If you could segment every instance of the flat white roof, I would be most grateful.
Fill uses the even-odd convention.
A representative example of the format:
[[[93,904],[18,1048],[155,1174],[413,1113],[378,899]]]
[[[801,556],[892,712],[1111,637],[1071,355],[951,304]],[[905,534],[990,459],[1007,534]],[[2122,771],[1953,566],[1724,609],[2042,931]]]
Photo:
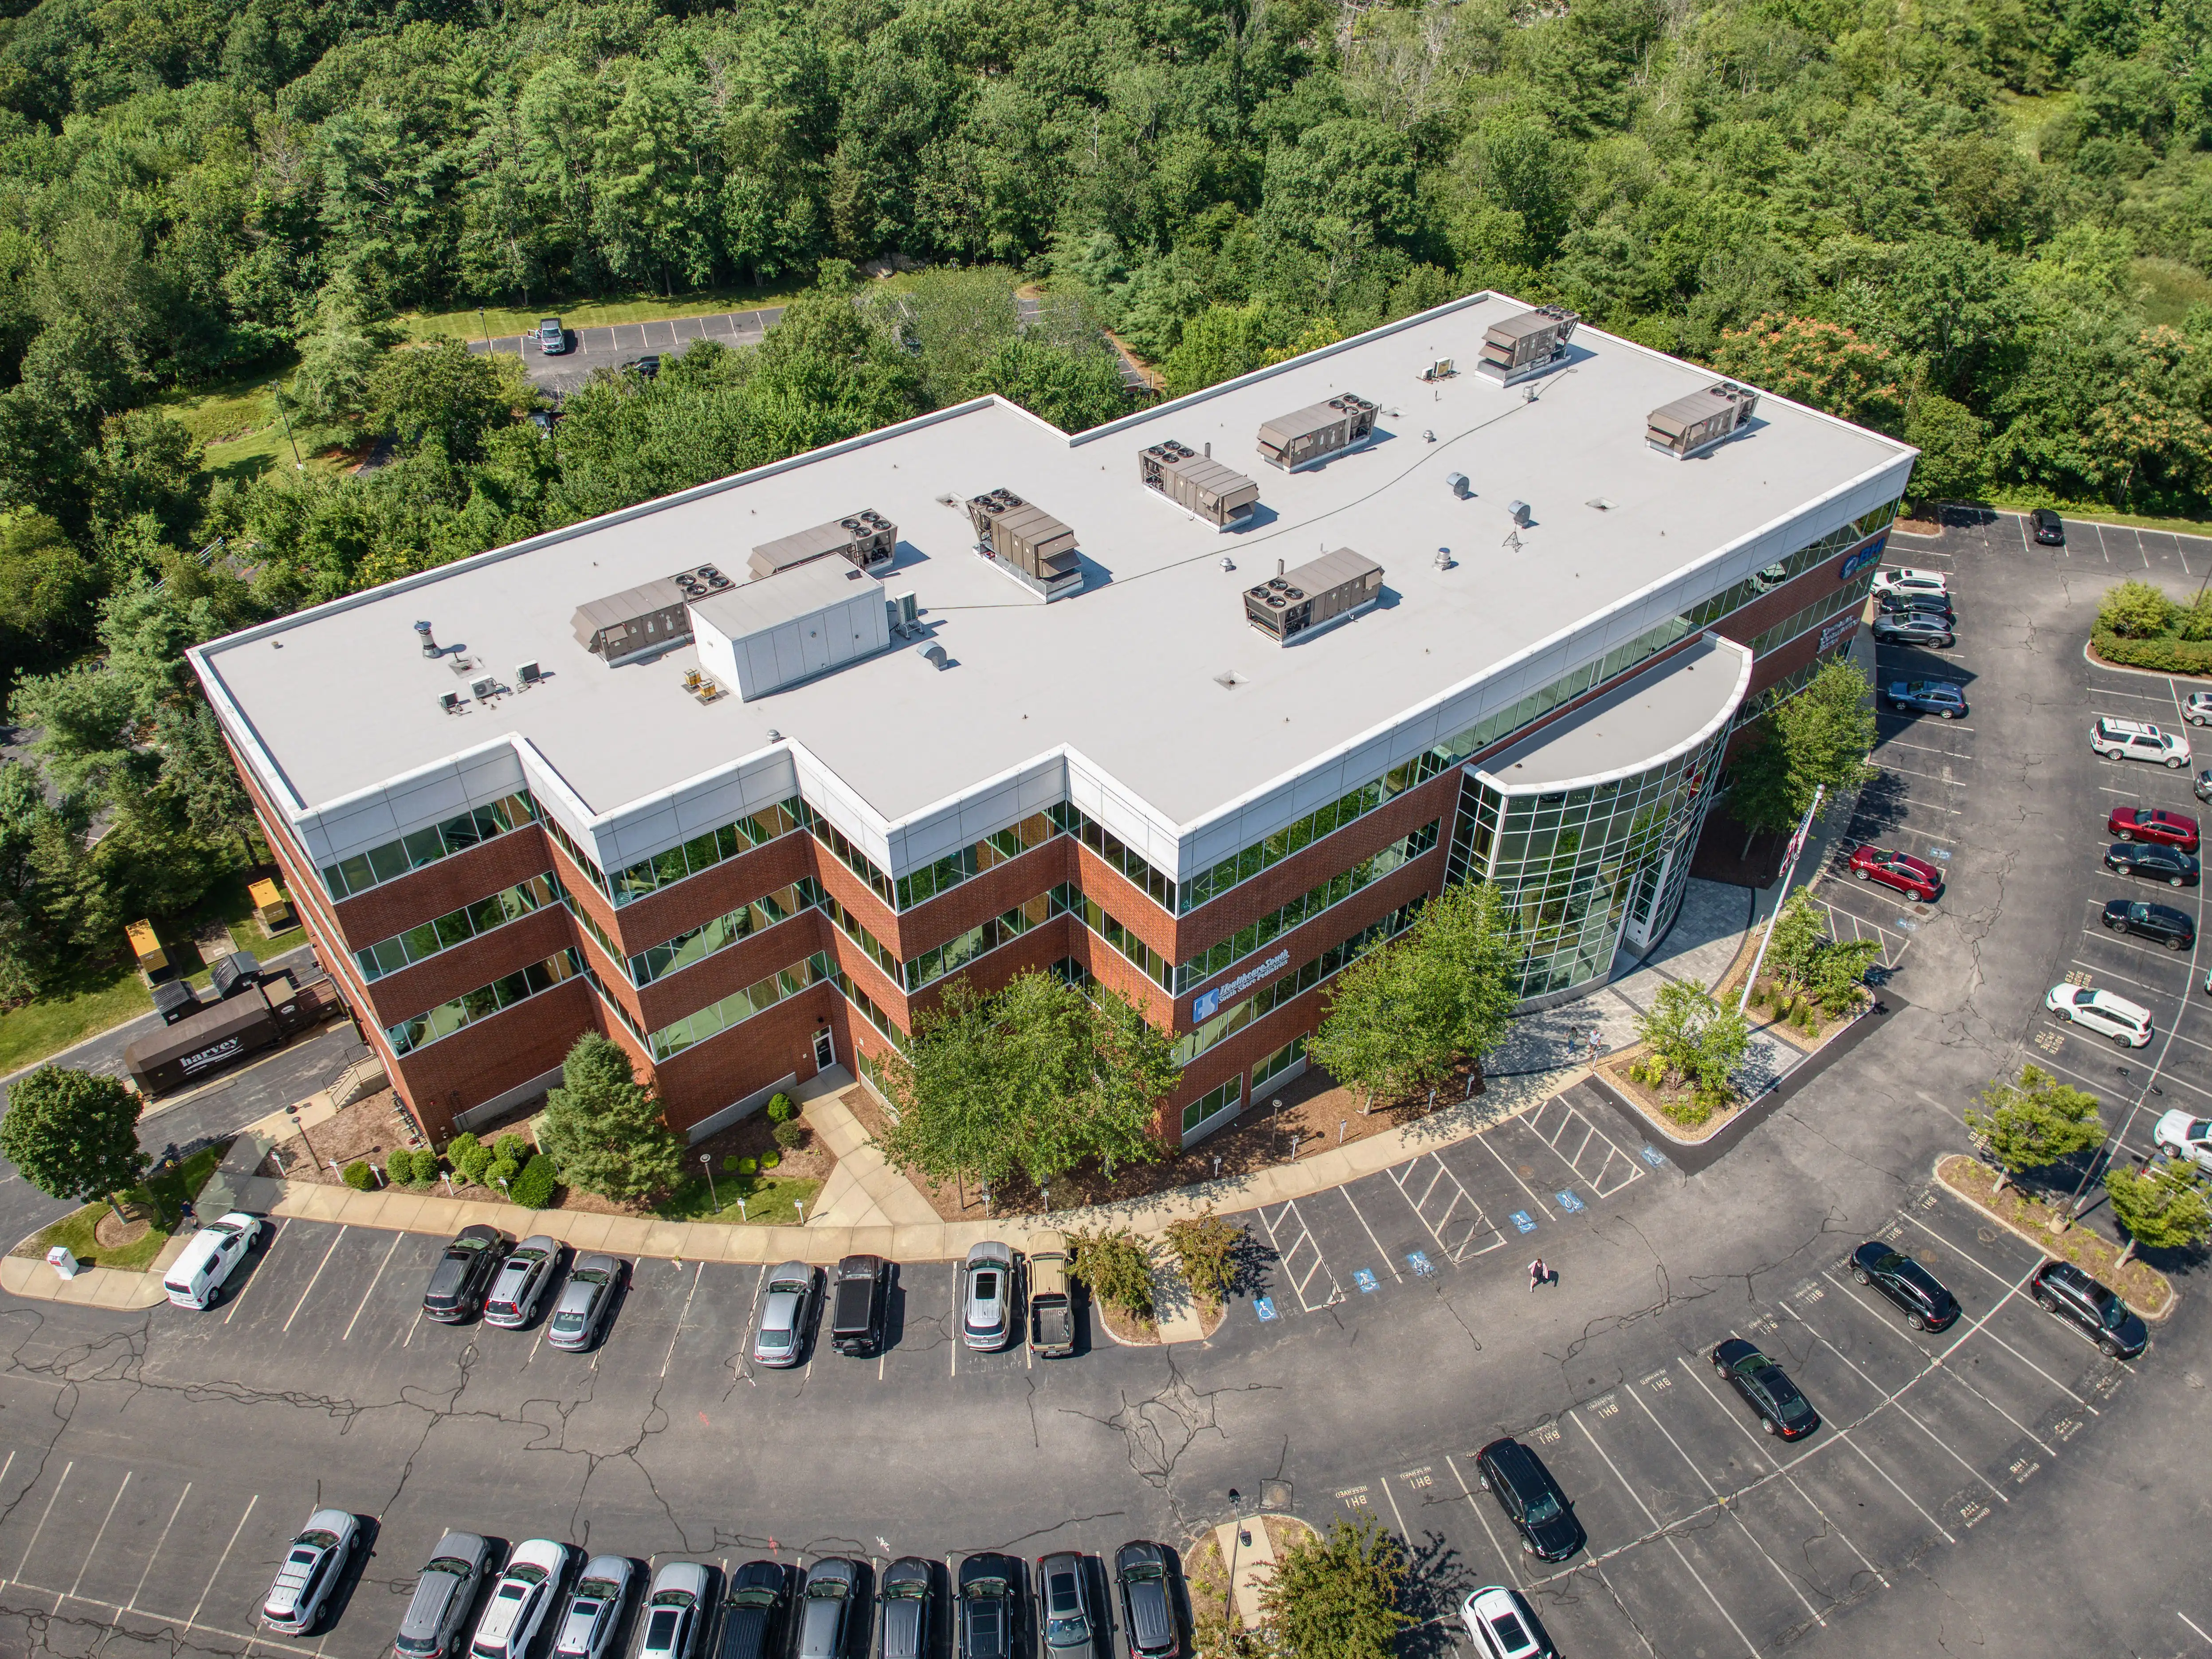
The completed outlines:
[[[1475,363],[1486,327],[1524,308],[1509,298],[1480,295],[1072,441],[1015,407],[990,399],[336,602],[204,647],[199,660],[236,735],[261,750],[305,811],[514,734],[534,744],[596,817],[786,739],[795,739],[890,822],[1067,744],[1172,823],[1188,825],[1737,541],[1890,468],[1903,484],[1905,446],[1768,396],[1748,433],[1686,462],[1646,447],[1648,411],[1713,382],[1711,373],[1582,327],[1568,365],[1506,389],[1468,371],[1432,386],[1419,377],[1440,357]],[[702,563],[742,573],[750,548],[866,505],[899,526],[896,564],[864,580],[888,596],[910,590],[951,665],[940,672],[901,648],[755,701],[699,704],[681,685],[693,649],[611,669],[574,643],[569,622],[580,605]],[[1244,622],[1243,589],[1334,547],[1376,558],[1388,573],[1382,604],[1311,639],[1280,647]],[[1081,594],[1048,605],[975,551],[965,499],[1003,485],[1075,528],[1088,580]],[[1218,531],[1139,482],[1138,451],[1169,436],[1259,479],[1261,504],[1237,529]],[[1382,404],[1374,442],[1290,475],[1258,459],[1261,423],[1348,390]],[[443,713],[435,694],[465,690],[465,678],[420,653],[414,622],[503,680],[532,659],[546,677],[528,692]],[[1532,522],[1516,531],[1505,508],[1527,501]],[[1454,471],[1471,481],[1464,500],[1443,482]],[[714,605],[744,609],[744,588]]]

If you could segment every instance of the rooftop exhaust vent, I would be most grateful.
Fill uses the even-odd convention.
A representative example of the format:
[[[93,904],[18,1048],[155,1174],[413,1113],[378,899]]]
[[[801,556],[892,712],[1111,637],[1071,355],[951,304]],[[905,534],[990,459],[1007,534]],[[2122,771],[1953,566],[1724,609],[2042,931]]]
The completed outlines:
[[[1564,361],[1576,325],[1580,320],[1578,314],[1557,306],[1547,306],[1504,319],[1486,331],[1477,371],[1501,386],[1512,385]]]
[[[1654,410],[1647,418],[1647,445],[1680,459],[1687,459],[1715,446],[1748,426],[1759,400],[1755,391],[1733,382],[1723,381]]]
[[[1444,482],[1454,495],[1461,499],[1468,499],[1472,494],[1470,481],[1465,474],[1453,471],[1446,475]]]
[[[1348,392],[1265,422],[1259,430],[1258,445],[1262,459],[1291,471],[1367,443],[1372,437],[1377,410],[1375,402]]]
[[[427,658],[434,658],[441,654],[440,647],[434,642],[432,633],[432,624],[427,621],[417,621],[413,624],[414,629],[417,633],[422,655]]]
[[[1527,502],[1516,500],[1508,502],[1507,507],[1509,516],[1516,527],[1528,527],[1531,521],[1531,509]]]
[[[818,558],[842,556],[859,572],[887,567],[896,557],[898,529],[884,514],[865,507],[845,516],[760,545],[753,549],[747,568],[757,580]]]
[[[966,507],[978,538],[978,549],[1005,571],[1048,602],[1081,592],[1085,580],[1073,529],[1008,489],[998,489],[969,500]]]
[[[1377,562],[1348,549],[1338,549],[1291,572],[1281,573],[1244,591],[1243,602],[1248,623],[1278,643],[1287,644],[1295,637],[1340,621],[1377,603],[1382,592],[1383,568]]]
[[[949,666],[949,658],[945,647],[939,644],[932,642],[921,647],[919,653],[923,659],[938,671],[941,672]]]
[[[1141,483],[1218,526],[1226,526],[1251,514],[1257,504],[1260,487],[1255,481],[1210,459],[1210,443],[1206,455],[1197,454],[1187,446],[1170,439],[1142,449],[1138,456]]]

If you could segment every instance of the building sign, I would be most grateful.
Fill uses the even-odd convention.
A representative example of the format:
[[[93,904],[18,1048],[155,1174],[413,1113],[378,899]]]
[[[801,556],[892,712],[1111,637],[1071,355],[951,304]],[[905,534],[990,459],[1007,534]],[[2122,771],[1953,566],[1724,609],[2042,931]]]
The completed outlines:
[[[1831,620],[1822,629],[1816,654],[1827,653],[1841,640],[1855,630],[1860,620],[1859,613],[1853,611]]]
[[[1886,547],[1887,535],[1886,532],[1847,556],[1838,569],[1838,581],[1848,581],[1878,561]]]
[[[1193,1002],[1192,1018],[1200,1024],[1214,1016],[1224,1000],[1232,1000],[1261,981],[1285,968],[1290,959],[1286,949],[1268,958],[1233,979],[1200,994]]]

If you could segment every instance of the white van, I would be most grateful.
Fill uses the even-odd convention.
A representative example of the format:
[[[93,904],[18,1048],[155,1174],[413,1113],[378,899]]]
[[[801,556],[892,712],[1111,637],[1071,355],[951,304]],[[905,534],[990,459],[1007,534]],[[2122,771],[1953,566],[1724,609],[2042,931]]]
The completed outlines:
[[[215,1304],[227,1279],[248,1254],[262,1224],[258,1217],[234,1211],[196,1231],[165,1273],[164,1286],[172,1304],[202,1310]]]

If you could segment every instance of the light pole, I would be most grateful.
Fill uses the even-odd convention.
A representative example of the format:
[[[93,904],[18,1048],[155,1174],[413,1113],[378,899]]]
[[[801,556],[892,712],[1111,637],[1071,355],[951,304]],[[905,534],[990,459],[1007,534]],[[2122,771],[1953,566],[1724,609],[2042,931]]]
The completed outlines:
[[[283,404],[281,391],[276,383],[272,381],[271,386],[272,398],[279,411],[295,461],[295,471],[304,471],[304,464],[300,456],[295,438],[289,422],[289,414]]]
[[[700,1156],[700,1160],[709,1185],[711,1209],[719,1210],[719,1203],[712,1177],[711,1155],[702,1152]]]
[[[1241,1497],[1237,1489],[1230,1488],[1228,1496],[1232,1506],[1232,1516],[1238,1522],[1237,1529],[1232,1538],[1232,1548],[1228,1576],[1228,1586],[1224,1601],[1224,1613],[1231,1617],[1235,1617],[1234,1578],[1238,1551],[1243,1537],[1241,1521]]]

